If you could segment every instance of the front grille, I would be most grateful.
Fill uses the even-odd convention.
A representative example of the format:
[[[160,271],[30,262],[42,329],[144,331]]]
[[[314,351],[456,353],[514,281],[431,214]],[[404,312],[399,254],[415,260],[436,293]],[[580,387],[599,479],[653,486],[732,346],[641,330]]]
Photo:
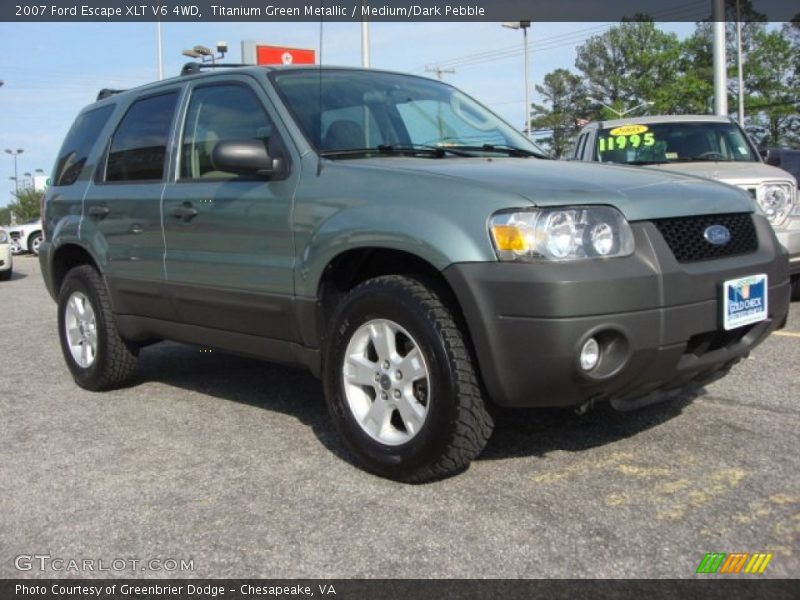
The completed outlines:
[[[677,260],[682,263],[707,260],[752,253],[758,248],[758,241],[754,225],[750,214],[725,214],[661,219],[653,221]],[[704,238],[704,231],[711,225],[722,225],[730,231],[730,241],[723,245],[713,245]]]

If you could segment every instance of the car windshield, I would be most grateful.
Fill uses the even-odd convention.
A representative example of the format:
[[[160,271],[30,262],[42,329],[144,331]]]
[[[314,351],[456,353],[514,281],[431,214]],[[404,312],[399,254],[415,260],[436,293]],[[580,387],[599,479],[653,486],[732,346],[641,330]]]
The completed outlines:
[[[271,73],[274,83],[293,116],[311,143],[321,155],[332,158],[356,158],[389,154],[433,157],[491,155],[547,157],[546,153],[523,135],[479,103],[451,86],[436,81],[418,77],[372,71],[303,69]]]
[[[600,162],[608,162],[630,164],[651,164],[707,161],[742,162],[759,161],[741,130],[734,123],[712,122],[685,122],[633,124],[601,129],[597,138],[596,155]]]

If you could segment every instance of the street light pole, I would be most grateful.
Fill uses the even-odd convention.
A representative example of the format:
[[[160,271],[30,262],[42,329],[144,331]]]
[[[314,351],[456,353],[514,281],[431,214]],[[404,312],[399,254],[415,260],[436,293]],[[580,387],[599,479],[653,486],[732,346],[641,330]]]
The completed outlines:
[[[157,53],[158,73],[158,77],[159,81],[163,79],[163,61],[162,38],[162,29],[161,22],[159,19],[156,24],[157,26],[156,35],[157,33]]]
[[[5,153],[13,156],[14,164],[14,171],[15,191],[15,195],[19,193],[18,169],[17,162],[17,156],[25,151],[23,149],[19,149],[13,150],[9,149],[5,149]]]
[[[364,10],[368,3],[368,0],[362,0],[361,5],[362,16],[361,27],[361,64],[362,68],[370,68],[370,32],[368,19],[364,18],[365,10]]]
[[[524,127],[523,131],[527,137],[530,133],[530,125],[529,72],[528,39],[527,31],[532,22],[529,20],[514,22],[503,22],[501,26],[511,29],[522,30],[523,34],[524,68]]]

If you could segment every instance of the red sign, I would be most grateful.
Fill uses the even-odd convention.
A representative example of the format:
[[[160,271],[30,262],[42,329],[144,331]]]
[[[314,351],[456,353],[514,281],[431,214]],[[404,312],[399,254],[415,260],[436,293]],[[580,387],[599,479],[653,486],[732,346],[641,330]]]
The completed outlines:
[[[285,47],[262,45],[256,45],[256,62],[260,65],[280,65],[303,64],[315,64],[315,51],[311,49],[302,49]]]

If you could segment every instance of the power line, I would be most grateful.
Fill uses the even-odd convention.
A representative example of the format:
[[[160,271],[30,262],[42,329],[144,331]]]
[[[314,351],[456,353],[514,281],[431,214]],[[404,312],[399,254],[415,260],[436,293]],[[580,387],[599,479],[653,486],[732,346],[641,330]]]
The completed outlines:
[[[525,53],[517,45],[513,45],[444,60],[438,63],[449,67],[467,67],[488,62],[519,56]],[[585,28],[577,31],[539,39],[532,43],[530,52],[541,52],[571,45],[578,41],[582,41],[587,38],[589,33],[598,33],[619,25],[619,23],[610,23],[610,24]],[[706,4],[706,0],[695,0],[685,4],[652,14],[652,18],[664,21],[690,15],[695,13],[694,7]],[[424,68],[417,68],[417,73]]]

